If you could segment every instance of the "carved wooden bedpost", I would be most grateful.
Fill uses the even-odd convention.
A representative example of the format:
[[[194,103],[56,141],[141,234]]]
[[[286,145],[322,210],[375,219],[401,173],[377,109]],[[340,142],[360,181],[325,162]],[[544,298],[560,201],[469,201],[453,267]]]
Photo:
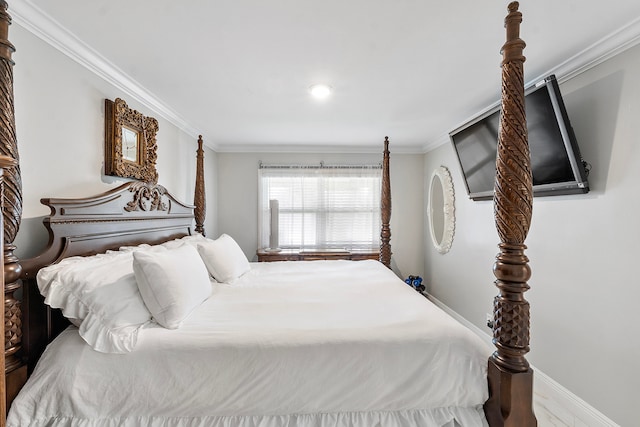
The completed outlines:
[[[0,427],[5,427],[5,415],[7,411],[6,400],[6,386],[5,375],[0,375]],[[3,176],[6,170],[17,166],[18,162],[14,159],[7,156],[0,156],[0,192],[2,192],[3,182]],[[5,366],[5,356],[4,352],[0,351],[0,366]],[[4,323],[0,323],[0,337],[4,337],[5,327]],[[4,286],[4,270],[0,269],[0,283]],[[0,240],[4,239],[3,232],[2,219],[0,219]],[[4,251],[2,246],[0,244],[0,259],[2,259]],[[4,316],[4,306],[0,306],[0,313],[3,318]]]
[[[523,53],[525,43],[518,37],[522,15],[518,10],[519,2],[511,2],[508,7],[509,13],[505,19],[507,40],[502,49],[502,94],[500,124],[498,142],[497,171],[494,198],[494,210],[496,225],[501,242],[494,266],[495,283],[499,290],[494,302],[494,313],[493,342],[497,349],[489,359],[488,370],[490,398],[485,405],[485,412],[491,426],[522,427],[536,426],[537,422],[532,407],[533,383],[533,372],[524,356],[529,350],[529,304],[524,298],[524,294],[529,288],[527,282],[531,274],[526,255],[524,242],[528,233],[532,212],[532,183],[524,101],[523,64],[525,60]]]
[[[204,174],[204,155],[202,135],[199,135],[198,141],[196,177],[194,201],[195,209],[194,213],[196,225],[195,227],[195,231],[205,236],[204,223],[206,211],[205,193]]]
[[[0,427],[4,427],[5,423],[5,415],[7,412],[6,383],[4,375],[0,375]],[[0,156],[0,195],[2,192],[2,187],[4,187],[4,174],[9,173],[8,168],[14,168],[18,165],[18,161],[7,156]],[[5,371],[6,367],[5,355],[0,353],[0,373]],[[4,239],[4,229],[3,225],[4,221],[0,217],[0,240]],[[5,326],[3,321],[0,325],[0,337],[4,337]],[[4,284],[4,267],[0,272],[0,282]],[[4,247],[0,245],[0,259],[3,259],[4,251]],[[4,318],[4,306],[0,306],[0,312]]]
[[[381,220],[382,224],[381,231],[381,244],[380,248],[379,261],[389,268],[390,268],[391,256],[392,255],[390,242],[391,234],[390,228],[391,206],[391,192],[390,185],[389,162],[390,154],[388,146],[389,146],[389,142],[388,137],[385,136],[384,147],[381,198]]]
[[[16,371],[16,378],[26,376],[26,370],[16,370],[23,366],[18,354],[22,344],[22,316],[20,303],[13,294],[23,286],[19,280],[22,268],[13,252],[15,248],[13,242],[17,234],[20,224],[22,212],[22,190],[20,169],[17,163],[19,159],[15,128],[13,82],[13,62],[11,57],[15,49],[8,39],[8,30],[11,23],[11,17],[7,12],[8,4],[2,0],[0,4],[0,154],[15,160],[17,165],[4,171],[2,205],[2,212],[4,223],[3,229],[4,233],[4,302],[5,372],[8,374]],[[7,389],[11,392],[12,387],[7,377]]]

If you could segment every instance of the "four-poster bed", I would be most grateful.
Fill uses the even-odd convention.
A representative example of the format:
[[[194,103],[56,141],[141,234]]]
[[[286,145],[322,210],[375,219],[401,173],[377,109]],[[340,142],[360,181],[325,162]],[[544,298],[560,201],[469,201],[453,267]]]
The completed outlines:
[[[293,263],[301,269],[311,268],[300,273],[310,276],[331,274],[321,270],[324,263],[348,263],[353,278],[361,274],[367,277],[367,285],[385,298],[385,303],[393,304],[397,299],[400,309],[394,311],[410,311],[415,318],[389,317],[390,323],[406,322],[405,329],[388,329],[387,335],[371,337],[368,342],[349,341],[355,337],[340,329],[341,336],[359,351],[356,354],[349,354],[351,360],[365,362],[366,359],[358,359],[359,353],[399,365],[398,355],[406,352],[419,369],[411,371],[408,378],[401,377],[407,372],[393,370],[406,390],[394,383],[395,378],[384,378],[377,388],[361,379],[365,387],[354,396],[349,396],[365,406],[373,400],[383,400],[369,407],[369,412],[350,412],[348,422],[368,422],[358,418],[375,416],[379,425],[393,425],[399,417],[406,417],[406,425],[421,425],[439,420],[440,425],[454,425],[469,419],[469,425],[481,425],[474,405],[480,395],[485,397],[479,403],[487,401],[483,408],[490,426],[531,426],[536,424],[532,410],[532,373],[524,356],[528,350],[529,307],[522,295],[527,289],[526,280],[530,277],[524,250],[524,240],[530,223],[531,180],[528,166],[526,124],[523,110],[522,54],[524,43],[518,37],[518,27],[521,19],[515,2],[509,5],[509,15],[506,20],[507,41],[503,50],[503,118],[501,122],[498,176],[496,181],[496,222],[502,242],[494,269],[500,293],[494,304],[495,325],[493,338],[497,348],[488,365],[489,394],[486,396],[485,371],[475,366],[478,354],[483,354],[482,346],[472,343],[476,338],[470,336],[468,330],[453,324],[422,298],[405,286],[389,295],[379,282],[384,277],[391,281],[398,279],[387,268],[370,276],[360,269],[373,261],[314,261]],[[202,138],[198,139],[196,186],[194,199],[196,206],[183,205],[162,187],[143,183],[128,183],[98,196],[83,199],[43,199],[42,202],[51,208],[52,214],[44,220],[51,240],[44,252],[33,259],[19,261],[11,254],[11,243],[15,235],[7,236],[7,227],[13,227],[17,233],[16,221],[7,222],[7,216],[19,219],[21,214],[19,168],[10,168],[15,184],[9,186],[16,192],[3,195],[3,215],[5,220],[5,293],[15,291],[15,283],[20,276],[25,287],[21,315],[14,316],[20,306],[15,299],[5,298],[5,310],[10,309],[12,317],[5,315],[5,324],[11,333],[5,331],[5,371],[9,382],[12,371],[31,372],[48,342],[59,334],[62,338],[53,342],[51,347],[61,346],[62,339],[67,349],[74,349],[88,359],[102,359],[103,353],[93,351],[79,337],[77,329],[67,328],[68,322],[59,311],[44,306],[35,278],[42,268],[56,263],[66,265],[68,259],[80,255],[90,258],[94,254],[111,250],[106,256],[126,258],[139,249],[130,247],[141,243],[159,245],[165,241],[166,249],[176,245],[175,239],[186,239],[183,247],[199,241],[191,236],[194,231],[204,234],[204,174],[203,174]],[[418,324],[433,322],[440,326],[453,327],[451,334],[457,337],[458,341],[448,341],[446,346],[455,349],[445,357],[455,361],[461,356],[473,368],[457,377],[457,371],[465,371],[458,365],[434,369],[432,362],[423,360],[427,351],[420,343],[417,355],[410,352],[409,345],[399,338],[409,333],[409,342],[424,342],[423,332]],[[0,14],[0,61],[7,72],[0,82],[2,93],[11,102],[0,105],[2,113],[10,117],[0,124],[4,132],[8,126],[11,136],[3,136],[1,144],[11,157],[18,160],[13,120],[13,91],[11,78],[11,49],[7,36],[10,16],[6,13],[7,2],[1,1],[2,14]],[[385,406],[389,401],[411,399],[406,392],[419,400],[427,388],[437,396],[440,391],[432,390],[427,387],[413,389],[407,385],[420,382],[416,379],[430,371],[433,376],[425,382],[433,381],[444,372],[449,374],[449,386],[457,390],[464,390],[467,385],[469,393],[456,394],[453,401],[440,401],[440,405],[453,405],[453,409],[433,412],[418,410],[416,407]],[[388,139],[385,138],[380,262],[389,268],[391,258],[389,219],[391,212]],[[243,422],[236,425],[253,425],[247,420],[255,417],[242,412],[242,403],[249,399],[242,394],[218,397],[228,412],[211,421],[229,422],[240,412]],[[173,344],[168,345],[162,328],[151,328],[143,335],[142,349],[151,352],[148,357],[170,347],[175,350]],[[291,360],[292,366],[300,367],[299,374],[317,369],[326,378],[348,377],[340,368],[330,364],[330,359],[323,359],[327,364],[294,365],[301,362]],[[294,417],[286,420],[294,425],[306,426],[305,417],[314,415],[313,409],[308,415],[303,406],[291,406],[298,411]],[[32,382],[41,381],[45,371],[37,370],[25,389],[32,398],[41,396],[29,384]],[[334,346],[336,338],[323,336],[320,341],[331,348],[333,356],[345,351],[344,346]],[[338,401],[347,400],[348,387],[358,388],[353,384],[333,390]],[[273,425],[283,425],[282,414],[268,414]],[[323,288],[313,289],[318,300],[327,303]],[[395,343],[392,351],[378,347],[379,341]],[[61,357],[52,350],[44,354],[47,362]],[[445,335],[429,335],[427,341],[446,341]],[[42,415],[46,410],[35,405],[30,408],[32,414]],[[212,285],[224,296],[232,287]],[[80,365],[82,363],[74,352],[63,354]],[[147,364],[132,356],[132,365],[142,368]],[[182,394],[168,397],[167,404],[181,401]],[[74,406],[73,394],[58,399]],[[333,303],[339,303],[340,289],[336,289]],[[237,361],[244,352],[233,352],[232,359]],[[253,268],[248,276],[261,269],[274,268],[266,266]],[[152,339],[147,337],[162,336],[156,344],[151,345]],[[363,379],[377,373],[375,370],[362,374]],[[13,414],[15,420],[24,420],[24,414]],[[385,415],[395,417],[391,423],[385,423]],[[379,326],[377,333],[384,333],[387,324]],[[480,376],[484,385],[479,386],[473,382]],[[259,294],[258,290],[251,287],[255,285],[239,281]],[[436,317],[425,320],[424,311]],[[371,328],[358,330],[358,334],[366,334]],[[193,315],[199,320],[205,315],[199,312]],[[241,379],[243,372],[231,370]],[[379,299],[363,305],[381,303]],[[254,377],[244,379],[251,385]],[[279,355],[288,361],[288,353]],[[136,420],[121,425],[135,425]],[[21,381],[13,379],[19,389]],[[291,263],[269,263],[278,266]],[[387,386],[393,392],[384,394]],[[76,371],[69,371],[69,375],[78,375]],[[254,391],[244,390],[250,397]],[[319,390],[312,390],[309,399]],[[307,330],[305,336],[315,336]],[[268,378],[278,384],[278,378]],[[330,404],[326,408],[341,408]],[[212,296],[210,305],[217,302]],[[309,356],[302,360],[316,360]],[[175,368],[185,364],[176,362]],[[248,342],[242,341],[243,346],[248,346]],[[113,362],[106,362],[113,369]],[[87,389],[76,390],[81,394]],[[234,331],[241,337],[243,332]],[[384,371],[379,365],[377,371]],[[226,314],[233,317],[232,311]]]

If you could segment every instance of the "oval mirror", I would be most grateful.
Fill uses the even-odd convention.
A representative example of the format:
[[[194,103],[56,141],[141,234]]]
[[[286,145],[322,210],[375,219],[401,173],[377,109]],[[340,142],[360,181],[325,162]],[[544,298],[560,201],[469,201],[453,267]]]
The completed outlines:
[[[454,191],[453,184],[449,170],[443,166],[439,166],[432,174],[429,186],[428,205],[428,215],[431,238],[434,246],[438,252],[443,254],[448,252],[452,244],[455,229],[454,200]]]

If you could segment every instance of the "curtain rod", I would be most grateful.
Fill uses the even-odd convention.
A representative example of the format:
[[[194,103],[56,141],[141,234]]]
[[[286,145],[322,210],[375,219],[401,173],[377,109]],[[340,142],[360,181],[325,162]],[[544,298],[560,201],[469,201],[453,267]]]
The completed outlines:
[[[258,167],[261,169],[382,169],[382,163],[365,165],[327,165],[322,161],[316,165],[300,165],[264,164],[261,160]]]

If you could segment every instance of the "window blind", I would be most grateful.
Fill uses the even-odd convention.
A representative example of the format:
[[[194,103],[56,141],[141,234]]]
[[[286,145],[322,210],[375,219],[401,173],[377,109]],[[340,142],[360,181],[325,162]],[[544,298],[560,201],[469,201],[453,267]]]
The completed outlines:
[[[276,200],[279,207],[277,215],[278,246],[282,248],[343,248],[348,250],[361,249],[378,249],[380,242],[380,223],[381,165],[331,166],[321,164],[316,166],[261,165],[259,171],[259,243],[261,248],[267,248],[275,241],[270,238],[272,226],[270,200]]]

